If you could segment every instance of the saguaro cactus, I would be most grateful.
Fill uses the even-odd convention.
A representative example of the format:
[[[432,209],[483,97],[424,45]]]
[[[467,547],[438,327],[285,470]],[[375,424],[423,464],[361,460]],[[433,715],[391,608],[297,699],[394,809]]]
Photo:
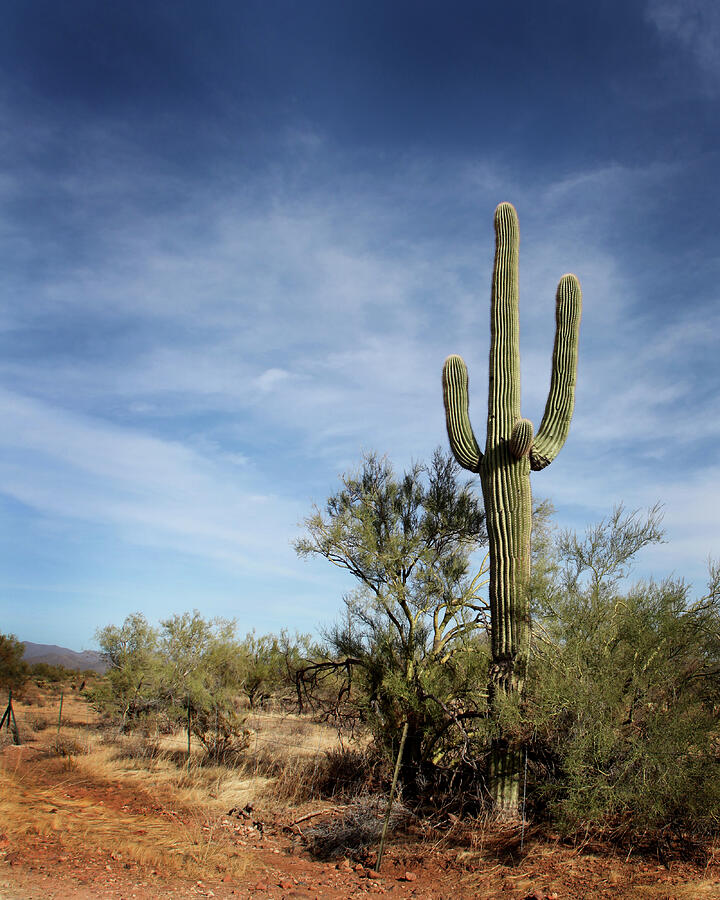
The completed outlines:
[[[556,327],[550,389],[542,421],[536,436],[531,421],[521,418],[518,295],[518,264],[519,230],[516,210],[510,203],[500,203],[495,212],[496,245],[491,298],[491,332],[487,434],[484,454],[479,448],[470,423],[468,411],[468,375],[464,360],[455,354],[447,358],[443,371],[443,387],[448,435],[454,456],[464,468],[480,474],[489,540],[492,665],[489,690],[492,709],[500,695],[522,691],[529,649],[530,626],[527,589],[530,569],[531,502],[530,471],[542,469],[551,463],[566,441],[574,405],[578,336],[581,313],[581,288],[574,274],[564,275],[559,282],[556,299]],[[491,793],[498,809],[515,814],[518,808],[518,759],[499,738],[493,750],[490,777]]]

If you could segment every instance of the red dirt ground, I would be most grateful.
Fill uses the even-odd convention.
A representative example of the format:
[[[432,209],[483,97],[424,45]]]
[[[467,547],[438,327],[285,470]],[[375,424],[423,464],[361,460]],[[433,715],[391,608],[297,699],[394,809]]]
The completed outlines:
[[[290,811],[282,818],[255,808],[250,815],[205,816],[203,828],[213,835],[213,843],[248,860],[244,875],[233,877],[219,873],[202,881],[133,861],[98,839],[89,826],[85,832],[30,828],[27,834],[0,821],[0,897],[4,900],[65,900],[71,898],[123,898],[129,900],[188,897],[243,898],[325,898],[331,900],[377,894],[421,900],[472,898],[506,900],[583,900],[587,898],[651,898],[661,900],[720,900],[720,865],[702,865],[686,861],[659,862],[575,848],[528,833],[523,854],[519,853],[519,836],[515,830],[489,829],[470,843],[466,835],[447,836],[435,844],[407,834],[389,847],[380,876],[371,869],[374,858],[326,863],[312,859],[303,847],[302,830],[317,821],[308,819],[293,826]],[[63,768],[62,759],[52,758],[31,747],[5,748],[1,755],[6,770],[12,765],[13,776],[29,797],[57,797],[59,814],[72,808],[102,810],[105,816],[116,816],[128,833],[148,834],[142,827],[150,815],[169,821],[197,820],[198,810],[167,811],[140,788],[122,781],[89,780]],[[57,812],[44,800],[48,815]],[[331,807],[323,816],[335,815]]]

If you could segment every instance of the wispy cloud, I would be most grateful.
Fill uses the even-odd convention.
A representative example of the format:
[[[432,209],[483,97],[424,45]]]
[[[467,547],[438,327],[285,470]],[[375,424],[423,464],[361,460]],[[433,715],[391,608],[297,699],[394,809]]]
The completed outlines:
[[[716,91],[720,86],[720,61],[717,53],[720,42],[720,7],[712,0],[649,0],[645,11],[649,20],[663,36],[676,41],[691,54],[709,79],[708,85]]]
[[[148,436],[132,428],[125,428],[63,410],[8,391],[0,391],[0,408],[5,426],[1,440],[0,491],[44,515],[114,527],[123,541],[169,548],[217,560],[238,572],[255,572],[272,569],[275,574],[287,573],[290,539],[300,511],[297,506],[270,493],[259,493],[257,476],[216,458],[211,459],[180,443]]]
[[[445,442],[440,385],[441,362],[449,352],[462,352],[470,366],[473,421],[482,441],[486,412],[489,293],[493,246],[492,209],[503,198],[516,202],[521,222],[521,347],[525,414],[540,421],[549,380],[557,279],[570,268],[581,277],[585,298],[577,408],[569,442],[555,465],[534,480],[535,492],[555,498],[563,524],[584,524],[619,499],[640,503],[666,499],[668,521],[678,538],[677,567],[694,542],[689,503],[682,503],[679,454],[699,485],[707,475],[700,447],[717,426],[696,432],[700,403],[694,391],[698,376],[686,362],[712,350],[691,308],[653,322],[641,309],[642,274],[629,266],[621,253],[636,223],[618,224],[629,201],[637,217],[668,174],[668,167],[581,169],[539,189],[493,167],[463,160],[451,170],[423,158],[371,186],[353,173],[342,175],[324,142],[315,141],[301,187],[287,192],[273,175],[262,175],[250,190],[228,193],[225,178],[186,184],[178,207],[174,178],[141,170],[133,187],[116,173],[95,179],[89,193],[78,178],[62,185],[82,233],[102,232],[79,259],[59,257],[24,289],[31,302],[18,305],[9,291],[4,294],[5,315],[15,336],[2,361],[0,490],[41,517],[108,527],[114,542],[188,553],[249,578],[313,580],[323,608],[331,608],[339,593],[337,580],[295,559],[289,544],[300,519],[335,487],[338,472],[356,464],[363,447],[388,452],[399,468]],[[43,242],[24,246],[23,266],[44,254]],[[151,184],[158,203],[145,203],[136,183]]]

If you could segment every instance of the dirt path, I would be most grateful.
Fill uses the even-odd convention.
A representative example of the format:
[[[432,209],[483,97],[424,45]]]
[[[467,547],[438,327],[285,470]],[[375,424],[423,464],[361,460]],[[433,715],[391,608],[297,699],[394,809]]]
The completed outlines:
[[[31,746],[3,749],[0,763],[0,897],[4,900],[66,900],[70,898],[119,898],[141,900],[184,897],[247,898],[350,898],[372,893],[431,900],[467,898],[578,900],[582,898],[653,898],[659,900],[720,900],[720,869],[677,862],[667,867],[657,862],[607,857],[540,840],[530,834],[522,855],[515,835],[491,830],[481,840],[464,838],[433,845],[408,836],[406,844],[392,846],[384,861],[382,875],[372,872],[372,855],[363,861],[320,862],[308,856],[302,832],[321,816],[293,825],[289,810],[279,817],[259,808],[222,815],[189,806],[170,805],[161,791],[152,791],[128,778],[91,777],[71,761]],[[324,814],[328,822],[339,813],[330,806]]]

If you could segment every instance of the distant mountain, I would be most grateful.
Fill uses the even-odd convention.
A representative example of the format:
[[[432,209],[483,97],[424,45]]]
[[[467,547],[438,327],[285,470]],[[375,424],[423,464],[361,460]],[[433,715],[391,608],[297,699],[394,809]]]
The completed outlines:
[[[68,669],[80,671],[89,670],[104,673],[107,669],[107,665],[102,658],[99,652],[90,650],[81,652],[77,652],[69,649],[54,645],[47,645],[24,641],[25,649],[23,659],[30,664],[42,662],[54,665],[60,665]]]

